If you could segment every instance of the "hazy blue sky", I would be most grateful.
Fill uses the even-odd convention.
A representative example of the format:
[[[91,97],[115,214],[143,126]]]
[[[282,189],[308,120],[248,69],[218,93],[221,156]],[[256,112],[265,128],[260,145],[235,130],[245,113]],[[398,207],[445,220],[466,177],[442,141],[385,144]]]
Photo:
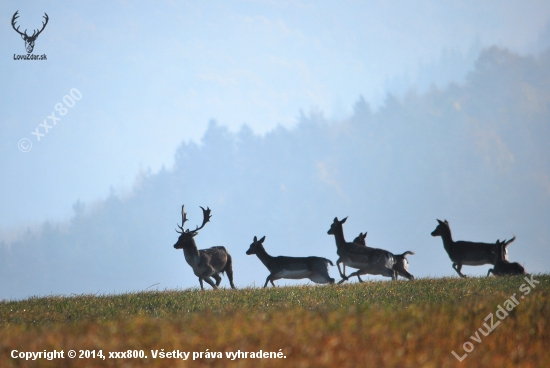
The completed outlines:
[[[395,80],[427,85],[432,82],[444,84],[455,72],[421,76],[437,80],[415,80],[424,66],[437,66],[445,51],[462,57],[463,62],[471,63],[470,48],[498,44],[524,54],[535,49],[550,16],[550,4],[546,1],[433,1],[162,1],[134,3],[125,1],[31,2],[3,1],[0,5],[2,50],[0,58],[1,183],[0,231],[4,232],[21,224],[48,219],[69,218],[72,204],[79,198],[88,201],[105,197],[111,185],[118,190],[129,190],[138,171],[150,169],[155,172],[163,166],[171,167],[175,150],[181,141],[199,140],[212,117],[235,132],[245,122],[256,132],[264,133],[279,125],[289,127],[296,123],[300,110],[318,109],[330,117],[341,118],[350,114],[353,103],[362,95],[375,109],[384,100],[388,86],[403,85]],[[11,16],[19,9],[21,30],[39,28],[44,11],[49,15],[49,24],[37,39],[34,54],[47,54],[47,61],[13,61],[13,54],[25,54],[23,41],[10,26]],[[84,96],[40,142],[31,134],[73,87]],[[19,152],[17,144],[21,138],[33,139],[33,149],[27,153]],[[471,65],[458,65],[458,69],[466,71]]]
[[[536,54],[550,46],[550,1],[474,0],[458,1],[250,1],[174,1],[132,2],[128,1],[32,2],[4,1],[0,3],[0,185],[0,240],[13,240],[26,228],[37,229],[44,220],[62,224],[74,214],[73,204],[81,199],[90,209],[112,193],[130,197],[137,176],[173,168],[176,150],[184,141],[200,143],[211,119],[237,133],[245,123],[255,134],[265,134],[279,127],[293,128],[303,113],[320,112],[332,123],[351,117],[354,105],[362,95],[374,113],[387,104],[388,92],[400,97],[412,90],[421,94],[432,88],[446,89],[450,82],[462,83],[483,48],[495,45],[521,55]],[[10,25],[14,11],[19,11],[18,25],[29,32],[40,27],[45,11],[50,21],[35,42],[34,55],[47,54],[47,61],[14,60],[14,56],[26,54],[24,42]],[[47,133],[39,125],[46,120],[73,88],[83,96],[67,111]],[[22,138],[33,143],[29,152],[22,152],[17,146]],[[487,131],[479,139],[499,142],[495,132]],[[44,133],[39,142],[31,132]],[[406,180],[421,180],[412,173]]]

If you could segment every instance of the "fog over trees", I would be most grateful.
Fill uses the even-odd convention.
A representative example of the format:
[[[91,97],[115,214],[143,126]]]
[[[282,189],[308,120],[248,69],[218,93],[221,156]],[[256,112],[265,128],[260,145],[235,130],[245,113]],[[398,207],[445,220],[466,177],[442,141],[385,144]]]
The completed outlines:
[[[388,95],[383,107],[374,112],[366,100],[359,96],[351,117],[332,122],[319,111],[300,113],[296,127],[289,129],[280,127],[264,135],[256,135],[246,124],[235,134],[223,125],[223,117],[212,120],[201,142],[183,142],[175,153],[175,166],[155,173],[141,172],[130,194],[115,193],[98,203],[84,203],[75,199],[73,218],[67,223],[45,223],[20,234],[16,240],[0,242],[0,298],[8,299],[49,294],[111,293],[143,290],[155,284],[154,289],[198,287],[198,281],[179,250],[172,248],[177,239],[176,224],[181,222],[181,204],[185,204],[189,221],[186,226],[193,228],[203,220],[199,206],[210,207],[213,217],[195,239],[199,248],[223,244],[233,256],[236,286],[262,286],[268,272],[257,258],[244,255],[254,236],[266,236],[265,247],[270,254],[296,256],[317,255],[337,260],[334,238],[326,234],[334,217],[350,216],[343,229],[348,240],[367,230],[367,245],[400,253],[412,249],[409,271],[417,277],[456,275],[440,239],[429,236],[437,224],[436,218],[449,220],[454,239],[491,242],[516,235],[517,239],[509,248],[510,260],[522,263],[528,272],[548,272],[550,204],[550,49],[535,56],[520,56],[500,47],[483,49],[465,83],[432,88],[424,93],[411,92],[399,98]],[[490,266],[466,267],[462,271],[468,275],[484,275]],[[329,269],[333,278],[338,274],[336,267]],[[229,286],[225,277],[221,286]]]

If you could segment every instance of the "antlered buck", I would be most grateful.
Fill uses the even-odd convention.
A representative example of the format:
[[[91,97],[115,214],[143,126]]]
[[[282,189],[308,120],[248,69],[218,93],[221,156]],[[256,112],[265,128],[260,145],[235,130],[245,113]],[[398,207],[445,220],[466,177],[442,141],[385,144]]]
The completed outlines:
[[[183,204],[181,212],[182,216],[182,226],[178,225],[180,231],[176,230],[180,235],[174,247],[176,249],[182,249],[187,262],[193,269],[194,274],[199,278],[201,289],[204,290],[203,284],[203,280],[205,281],[215,289],[217,289],[221,282],[221,278],[220,273],[226,273],[232,288],[235,289],[233,281],[232,258],[224,246],[215,246],[210,248],[198,250],[194,238],[210,219],[210,214],[211,210],[207,207],[206,211],[202,206],[203,216],[203,221],[202,225],[194,230],[184,230],[183,226],[187,219]],[[215,279],[216,283],[213,282],[211,278]]]

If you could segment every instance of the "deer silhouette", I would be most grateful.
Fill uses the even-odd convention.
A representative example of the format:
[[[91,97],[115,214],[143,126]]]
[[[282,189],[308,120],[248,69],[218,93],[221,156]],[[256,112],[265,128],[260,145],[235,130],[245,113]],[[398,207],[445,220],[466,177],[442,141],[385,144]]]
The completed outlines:
[[[524,267],[517,262],[509,262],[506,258],[506,240],[503,241],[497,240],[496,244],[499,247],[500,257],[494,264],[493,268],[489,269],[487,275],[488,276],[492,273],[497,276],[512,275],[517,275],[526,274]]]
[[[336,216],[327,234],[334,235],[337,249],[337,253],[339,257],[336,263],[342,279],[339,283],[343,282],[354,276],[365,274],[380,275],[390,277],[394,280],[397,278],[397,272],[392,269],[396,261],[393,254],[385,250],[375,248],[371,248],[361,244],[346,242],[343,231],[343,225],[346,221],[347,217],[340,221]],[[347,276],[340,270],[340,262],[346,266],[359,269],[355,272]]]
[[[488,264],[494,265],[501,258],[507,261],[507,252],[506,247],[515,240],[515,236],[508,241],[492,243],[488,243],[464,241],[453,241],[448,220],[442,221],[438,219],[438,225],[435,230],[430,234],[434,237],[441,236],[444,247],[450,258],[453,263],[451,267],[462,277],[467,277],[460,272],[463,265],[468,265],[472,266]]]
[[[414,276],[408,272],[409,263],[406,257],[408,255],[414,255],[413,251],[407,251],[401,254],[394,254],[395,260],[396,261],[392,268],[396,271],[398,275],[410,280],[414,279]],[[367,231],[363,235],[362,231],[354,240],[353,243],[363,245],[361,246],[366,246],[366,241]],[[358,273],[357,277],[361,283],[362,281]],[[345,264],[344,266],[344,275],[345,273]]]
[[[210,219],[210,214],[211,210],[207,207],[206,211],[202,206],[203,216],[203,221],[202,225],[194,230],[184,230],[183,226],[187,219],[183,204],[181,211],[182,217],[182,226],[178,225],[180,231],[176,230],[180,235],[174,247],[176,249],[183,249],[184,256],[187,262],[192,268],[194,273],[199,279],[201,289],[204,290],[203,284],[203,280],[207,282],[213,289],[217,289],[221,282],[221,278],[220,273],[226,273],[232,288],[235,289],[233,281],[232,258],[224,246],[216,246],[206,249],[198,250],[194,238]],[[215,279],[216,283],[212,281],[211,277]]]
[[[328,269],[329,264],[333,266],[332,262],[325,258],[313,256],[305,257],[294,257],[282,256],[274,257],[268,254],[263,245],[265,236],[258,240],[255,235],[253,241],[246,253],[248,255],[256,254],[262,263],[267,267],[270,272],[264,284],[264,289],[268,284],[269,281],[275,287],[274,281],[282,278],[291,279],[299,279],[308,278],[315,283],[326,284],[324,283],[334,284],[335,280],[329,276]]]

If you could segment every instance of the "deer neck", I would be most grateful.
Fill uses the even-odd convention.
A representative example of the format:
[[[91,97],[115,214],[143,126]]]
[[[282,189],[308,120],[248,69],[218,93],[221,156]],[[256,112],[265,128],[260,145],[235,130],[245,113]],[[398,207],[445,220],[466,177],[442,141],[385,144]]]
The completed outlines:
[[[185,256],[185,257],[188,261],[191,259],[196,259],[198,260],[200,255],[199,251],[197,247],[194,239],[191,239],[188,244],[188,245],[183,248],[183,252]]]
[[[264,265],[269,268],[269,266],[271,263],[274,257],[268,254],[263,246],[264,245],[260,245],[256,253],[257,256]]]
[[[455,242],[453,241],[450,229],[445,229],[443,232],[443,234],[441,236],[444,246],[445,249],[448,250],[452,248],[454,246]]]
[[[344,230],[340,228],[335,230],[333,235],[334,235],[337,248],[339,249],[345,246],[346,242],[343,231]]]

